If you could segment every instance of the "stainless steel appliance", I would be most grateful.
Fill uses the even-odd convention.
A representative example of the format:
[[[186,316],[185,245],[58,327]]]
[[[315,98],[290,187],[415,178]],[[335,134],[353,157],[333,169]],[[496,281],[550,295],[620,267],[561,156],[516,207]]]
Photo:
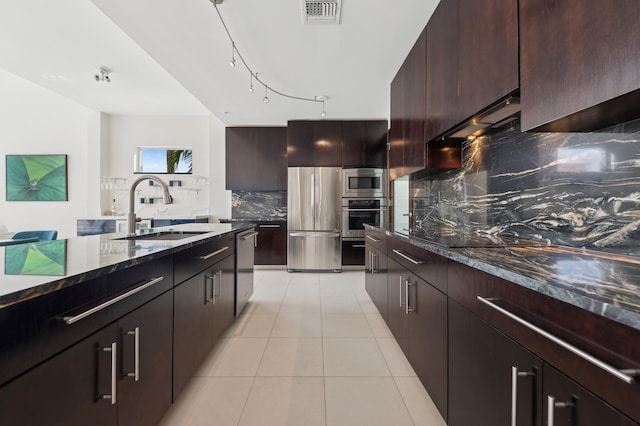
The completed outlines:
[[[293,167],[288,169],[288,207],[287,222],[288,226],[287,271],[301,271],[308,270],[341,272],[341,232],[340,213],[342,168],[333,167]]]
[[[342,197],[353,197],[384,198],[386,195],[386,173],[385,169],[369,168],[353,168],[349,169],[343,169],[342,186]]]
[[[384,226],[387,212],[387,206],[386,199],[382,198],[342,198],[342,233],[343,239],[354,239],[363,240],[365,237],[365,231],[364,224],[380,227]]]
[[[237,273],[236,277],[235,316],[237,316],[241,313],[247,302],[253,293],[254,285],[254,252],[257,241],[258,232],[252,229],[236,234],[236,259]]]

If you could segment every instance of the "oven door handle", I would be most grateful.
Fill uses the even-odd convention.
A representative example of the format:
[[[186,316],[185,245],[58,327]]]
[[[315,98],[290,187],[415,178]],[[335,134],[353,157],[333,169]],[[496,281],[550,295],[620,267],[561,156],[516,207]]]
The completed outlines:
[[[388,209],[385,206],[384,208],[372,209],[355,209],[343,208],[343,211],[351,212],[352,211],[360,212],[377,211],[383,211]]]

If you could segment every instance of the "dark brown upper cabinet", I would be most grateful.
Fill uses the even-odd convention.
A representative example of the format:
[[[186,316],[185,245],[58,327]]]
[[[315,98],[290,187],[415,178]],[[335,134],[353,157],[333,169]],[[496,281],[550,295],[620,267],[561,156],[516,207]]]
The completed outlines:
[[[342,163],[342,123],[339,121],[324,120],[320,121],[300,120],[288,121],[287,134],[287,144],[288,166],[293,167],[332,166],[341,167]]]
[[[458,0],[442,0],[438,5],[427,25],[426,56],[426,106],[425,137],[426,141],[432,140],[461,121],[461,116],[457,109],[458,83],[458,41],[459,37],[458,26]]]
[[[520,32],[522,129],[544,131],[590,131],[640,117],[640,46],[637,27],[640,17],[640,10],[637,0],[620,0],[616,2],[572,0],[555,1],[549,0],[520,0]]]
[[[459,121],[470,117],[513,92],[519,88],[518,34],[518,2],[514,0],[458,0],[458,27],[459,31],[458,52],[458,69],[459,91],[458,99]]]
[[[227,127],[225,132],[226,138],[226,189],[231,190],[260,191],[287,190],[287,132],[286,127]]]
[[[387,120],[362,120],[358,121],[344,121],[342,124],[342,137],[343,141],[342,156],[342,167],[363,167],[382,168],[386,167],[386,149],[388,125]]]
[[[490,0],[441,0],[427,25],[426,113],[425,128],[425,140],[430,141],[517,90],[519,86],[518,67],[518,1]]]
[[[403,107],[402,103],[404,87],[404,70],[401,66],[391,83],[390,90],[390,126],[388,138],[389,147],[388,150],[388,158],[389,178],[392,180],[405,175],[404,170],[404,135],[402,122],[403,112]]]
[[[426,111],[425,104],[426,83],[425,79],[426,67],[426,27],[418,38],[391,84],[391,121],[389,166],[391,179],[420,170],[425,167],[426,155],[424,140],[424,131]]]

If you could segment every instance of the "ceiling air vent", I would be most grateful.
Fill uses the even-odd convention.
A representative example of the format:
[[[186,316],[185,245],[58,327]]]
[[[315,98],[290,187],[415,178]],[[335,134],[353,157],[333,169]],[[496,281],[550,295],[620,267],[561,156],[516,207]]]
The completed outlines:
[[[341,6],[342,0],[325,1],[307,0],[302,0],[302,5],[303,23],[306,24],[318,23],[327,24],[339,24],[340,22]]]

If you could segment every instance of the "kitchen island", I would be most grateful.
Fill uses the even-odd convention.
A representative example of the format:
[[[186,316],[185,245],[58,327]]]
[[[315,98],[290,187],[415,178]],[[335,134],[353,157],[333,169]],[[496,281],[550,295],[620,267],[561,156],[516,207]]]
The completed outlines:
[[[3,424],[156,424],[224,330],[234,320],[235,294],[235,233],[252,228],[251,224],[187,224],[141,231],[132,239],[123,234],[106,234],[0,248],[4,261],[0,299],[0,329],[3,336],[0,353],[0,408],[3,413]]]
[[[628,247],[598,251],[551,245],[543,241],[517,241],[449,230],[436,230],[409,236],[397,234],[384,229],[367,227],[367,290],[443,416],[450,425],[487,424],[507,424],[513,418],[520,424],[547,424],[555,418],[556,424],[599,425],[603,424],[630,425],[640,421],[640,375],[640,264]]]

